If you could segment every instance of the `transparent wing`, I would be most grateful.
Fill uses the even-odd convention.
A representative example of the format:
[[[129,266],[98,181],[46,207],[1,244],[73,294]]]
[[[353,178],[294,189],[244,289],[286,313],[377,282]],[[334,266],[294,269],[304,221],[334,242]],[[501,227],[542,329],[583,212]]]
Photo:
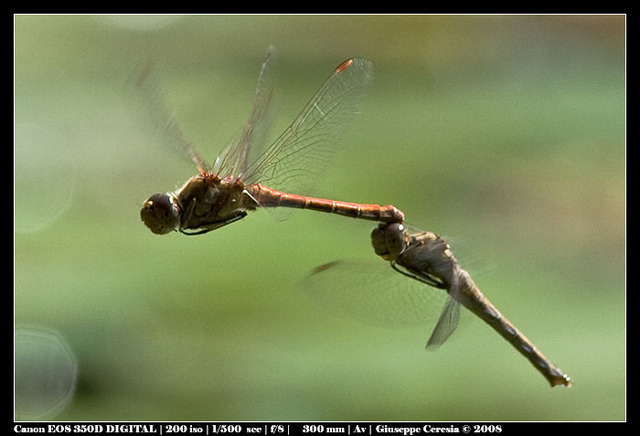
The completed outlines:
[[[247,169],[245,182],[250,184],[260,182],[273,188],[298,193],[309,193],[312,182],[324,172],[342,134],[353,118],[361,109],[363,98],[373,79],[373,64],[365,59],[356,58],[347,60],[337,67],[328,79],[294,121],[276,141]]]
[[[460,311],[460,304],[452,298],[448,297],[441,315],[427,343],[426,348],[429,349],[435,349],[444,343],[456,329],[459,321]]]
[[[402,326],[435,325],[443,305],[447,299],[447,291],[428,286],[417,280],[408,280],[402,275],[397,273],[387,264],[380,262],[336,261],[315,268],[301,283],[302,290],[312,301],[336,314],[356,319],[370,325],[391,327]]]
[[[138,76],[135,82],[135,86],[144,101],[144,105],[153,125],[163,128],[162,141],[173,147],[179,145],[186,156],[190,159],[200,172],[205,172],[211,170],[204,160],[197,152],[191,142],[183,132],[174,114],[169,110],[161,92],[155,69],[152,63],[148,63]]]
[[[271,45],[268,49],[260,71],[252,104],[252,112],[239,137],[226,149],[219,155],[214,164],[214,172],[222,177],[231,176],[244,179],[248,164],[255,155],[261,152],[265,142],[268,131],[271,126],[272,109],[275,93],[275,88],[273,82],[274,67],[276,63],[276,52],[275,47]]]

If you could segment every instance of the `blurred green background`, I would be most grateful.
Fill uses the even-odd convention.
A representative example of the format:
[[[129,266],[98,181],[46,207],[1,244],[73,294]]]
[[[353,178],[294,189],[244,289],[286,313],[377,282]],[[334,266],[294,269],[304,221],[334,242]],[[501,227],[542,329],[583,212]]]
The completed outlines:
[[[15,324],[56,331],[78,362],[75,391],[66,408],[49,418],[74,420],[624,420],[626,416],[625,203],[625,16],[15,16]],[[299,284],[315,265],[341,258],[368,258],[377,263],[368,240],[373,224],[301,210],[282,223],[259,210],[240,222],[203,236],[152,235],[139,220],[139,205],[151,194],[175,189],[196,172],[187,159],[157,142],[157,132],[144,121],[132,84],[144,64],[154,61],[170,104],[202,154],[212,159],[245,122],[262,57],[270,42],[278,48],[280,104],[274,134],[284,129],[335,67],[347,57],[360,56],[374,61],[377,76],[363,112],[346,134],[327,178],[318,181],[317,196],[398,206],[412,225],[443,235],[487,297],[576,383],[571,389],[550,388],[544,378],[504,340],[482,322],[471,317],[436,354],[423,350],[431,326],[376,327],[333,313],[310,300]],[[15,413],[25,418],[21,403]]]

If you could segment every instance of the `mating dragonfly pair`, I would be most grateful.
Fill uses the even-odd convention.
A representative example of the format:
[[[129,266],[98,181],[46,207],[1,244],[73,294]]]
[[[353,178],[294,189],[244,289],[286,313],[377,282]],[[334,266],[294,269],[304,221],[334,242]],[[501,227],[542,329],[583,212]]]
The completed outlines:
[[[362,204],[316,198],[277,190],[267,185],[296,192],[308,192],[310,185],[325,169],[342,133],[361,107],[364,96],[373,79],[373,64],[367,60],[359,58],[348,59],[340,64],[291,124],[270,146],[264,148],[270,110],[274,95],[272,78],[275,50],[270,46],[259,75],[250,117],[237,139],[219,155],[212,166],[207,165],[173,120],[168,117],[165,121],[169,131],[200,171],[175,192],[154,194],[144,202],[141,212],[142,221],[155,234],[165,234],[176,231],[189,235],[203,234],[239,220],[258,208],[296,208],[313,210],[379,222],[371,236],[375,253],[390,263],[393,269],[412,279],[449,293],[441,315],[426,347],[435,347],[442,344],[457,328],[460,303],[487,323],[508,341],[544,375],[552,386],[571,386],[570,378],[553,364],[488,301],[465,270],[460,267],[446,242],[432,232],[410,232],[404,227],[404,213],[391,205]],[[335,264],[329,264],[315,269],[313,275],[329,274]],[[145,71],[137,85],[147,87],[149,71]]]

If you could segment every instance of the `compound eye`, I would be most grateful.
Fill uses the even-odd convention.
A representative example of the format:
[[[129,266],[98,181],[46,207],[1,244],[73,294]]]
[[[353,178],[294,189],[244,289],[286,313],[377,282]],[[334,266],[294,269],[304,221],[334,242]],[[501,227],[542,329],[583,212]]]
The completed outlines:
[[[386,260],[395,260],[406,247],[405,232],[404,226],[398,223],[381,223],[378,228],[374,229],[371,236],[372,242],[375,252]]]
[[[140,213],[142,221],[154,234],[166,234],[176,229],[180,223],[180,210],[173,197],[169,194],[163,194],[157,193],[148,198],[144,203]]]

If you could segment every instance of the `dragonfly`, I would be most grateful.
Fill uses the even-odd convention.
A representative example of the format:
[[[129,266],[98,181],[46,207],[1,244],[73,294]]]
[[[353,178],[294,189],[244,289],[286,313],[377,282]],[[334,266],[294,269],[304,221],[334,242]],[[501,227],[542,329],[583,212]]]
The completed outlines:
[[[198,169],[198,174],[192,177],[177,191],[154,194],[144,202],[140,213],[142,221],[154,234],[166,234],[176,230],[187,235],[203,234],[237,221],[258,208],[290,208],[307,209],[380,222],[404,222],[404,213],[392,205],[363,204],[317,198],[285,192],[276,189],[310,190],[311,184],[327,166],[338,141],[362,105],[363,98],[373,79],[373,64],[366,59],[352,58],[341,62],[286,130],[269,147],[264,147],[264,138],[270,125],[270,111],[274,97],[272,78],[275,50],[274,46],[269,46],[258,79],[250,116],[238,138],[216,158],[211,167],[201,157],[172,118],[164,115],[168,129]],[[144,70],[139,80],[142,85],[148,75]]]
[[[477,316],[490,326],[531,362],[536,369],[545,377],[552,387],[560,385],[569,388],[572,384],[571,378],[542,354],[532,342],[523,334],[487,299],[474,282],[469,273],[460,266],[449,245],[443,238],[431,232],[417,230],[410,232],[403,223],[381,223],[372,231],[371,240],[375,253],[389,263],[393,270],[418,282],[446,291],[447,295],[442,311],[426,345],[426,349],[435,349],[444,343],[451,335],[458,325],[461,305]],[[357,271],[351,265],[344,267],[338,262],[332,262],[315,268],[306,281],[314,291],[326,292],[322,289],[330,282],[335,289],[345,272],[353,276],[348,279],[349,285],[344,286],[345,292],[354,293],[353,284],[359,281],[366,283],[367,300],[376,298],[376,284],[367,278],[364,270]],[[402,299],[402,290],[398,290],[395,299]],[[355,271],[363,277],[353,277]],[[382,286],[389,286],[388,282],[382,282]],[[384,302],[393,306],[394,302]],[[381,288],[382,293],[389,291]],[[425,301],[419,303],[424,306]]]

